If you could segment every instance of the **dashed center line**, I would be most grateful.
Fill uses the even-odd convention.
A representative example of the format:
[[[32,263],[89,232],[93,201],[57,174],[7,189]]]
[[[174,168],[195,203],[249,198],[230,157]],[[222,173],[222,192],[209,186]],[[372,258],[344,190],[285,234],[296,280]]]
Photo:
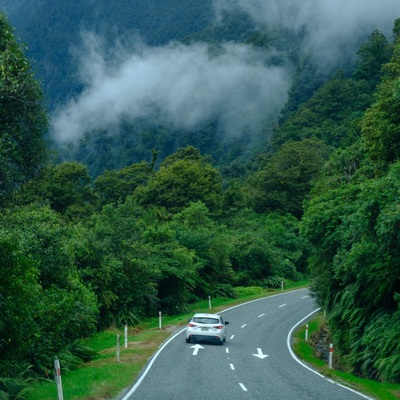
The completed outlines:
[[[233,370],[235,370],[235,368],[233,364],[230,364],[230,368]]]
[[[248,391],[246,387],[241,383],[239,383],[240,387],[244,390],[242,391]]]
[[[234,335],[233,335],[229,338],[232,339],[236,336]]]
[[[265,313],[263,313],[259,315],[258,318],[265,316]]]
[[[248,324],[245,324],[240,327],[242,328],[246,327],[246,325]]]
[[[226,353],[229,353],[229,348],[224,349],[226,350]]]
[[[280,305],[279,308],[283,307],[287,305],[285,302],[284,304]]]

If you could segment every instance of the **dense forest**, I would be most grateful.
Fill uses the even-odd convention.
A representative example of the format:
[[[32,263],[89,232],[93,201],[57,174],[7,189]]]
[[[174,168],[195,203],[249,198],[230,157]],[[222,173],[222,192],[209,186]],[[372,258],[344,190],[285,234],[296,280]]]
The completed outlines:
[[[49,140],[50,123],[45,93],[22,46],[6,16],[0,13],[0,342],[0,398],[16,398],[21,378],[51,376],[54,354],[58,354],[66,370],[90,358],[90,352],[78,340],[111,325],[133,324],[160,311],[171,314],[183,312],[190,303],[209,295],[234,297],[236,286],[278,287],[281,281],[296,281],[309,276],[317,302],[325,311],[342,370],[381,381],[400,382],[400,267],[399,263],[400,117],[400,19],[395,19],[391,38],[374,29],[354,53],[355,64],[345,63],[328,77],[310,69],[292,41],[279,30],[253,31],[243,14],[228,15],[222,30],[232,40],[245,41],[256,49],[273,43],[286,48],[298,66],[289,96],[277,120],[245,156],[240,150],[244,137],[232,139],[231,154],[227,157],[212,120],[193,131],[180,132],[184,140],[171,141],[177,131],[166,124],[151,125],[143,120],[127,124],[117,146],[112,147],[114,158],[121,155],[112,168],[105,154],[102,166],[100,150],[108,145],[97,137],[97,148],[82,136],[76,159],[61,161],[58,152],[65,152]],[[215,26],[205,25],[179,39],[190,42],[221,37]],[[281,65],[283,58],[263,60],[271,66]],[[141,148],[133,159],[121,150]],[[144,140],[128,142],[140,130]]]

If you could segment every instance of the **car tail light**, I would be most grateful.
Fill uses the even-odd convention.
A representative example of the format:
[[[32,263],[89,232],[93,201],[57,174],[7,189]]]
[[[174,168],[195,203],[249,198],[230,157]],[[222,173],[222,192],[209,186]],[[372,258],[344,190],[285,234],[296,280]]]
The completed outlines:
[[[216,325],[218,326],[213,326],[213,328],[217,329],[221,329],[224,327],[221,325]]]
[[[189,323],[188,326],[191,327],[196,327],[197,325],[193,323]]]

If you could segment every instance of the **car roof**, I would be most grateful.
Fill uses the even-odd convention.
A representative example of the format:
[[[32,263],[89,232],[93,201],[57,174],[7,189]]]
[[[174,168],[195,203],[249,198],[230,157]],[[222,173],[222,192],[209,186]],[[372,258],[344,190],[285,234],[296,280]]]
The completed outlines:
[[[218,314],[199,313],[195,313],[193,317],[201,317],[216,318],[220,318],[220,315]]]

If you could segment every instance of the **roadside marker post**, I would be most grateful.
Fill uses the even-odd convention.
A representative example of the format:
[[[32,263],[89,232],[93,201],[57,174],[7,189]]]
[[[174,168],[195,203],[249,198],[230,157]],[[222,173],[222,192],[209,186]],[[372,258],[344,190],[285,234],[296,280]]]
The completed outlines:
[[[159,330],[163,329],[162,328],[162,313],[163,312],[159,311]]]
[[[116,359],[118,363],[120,360],[120,336],[121,335],[117,334],[117,338],[116,351]]]
[[[333,346],[332,342],[329,346],[329,368],[332,369],[333,367]]]
[[[128,348],[128,327],[126,324],[124,327],[124,347],[127,348]]]
[[[211,309],[212,308],[211,303],[211,296],[208,296],[209,305],[209,309]]]
[[[305,339],[306,342],[308,342],[308,336],[309,326],[310,325],[306,324]]]
[[[62,383],[61,374],[60,363],[57,357],[55,357],[54,362],[54,366],[55,380],[57,387],[58,396],[58,400],[63,400],[63,396]]]
[[[284,287],[284,283],[282,280],[281,282],[281,290],[282,292]]]

